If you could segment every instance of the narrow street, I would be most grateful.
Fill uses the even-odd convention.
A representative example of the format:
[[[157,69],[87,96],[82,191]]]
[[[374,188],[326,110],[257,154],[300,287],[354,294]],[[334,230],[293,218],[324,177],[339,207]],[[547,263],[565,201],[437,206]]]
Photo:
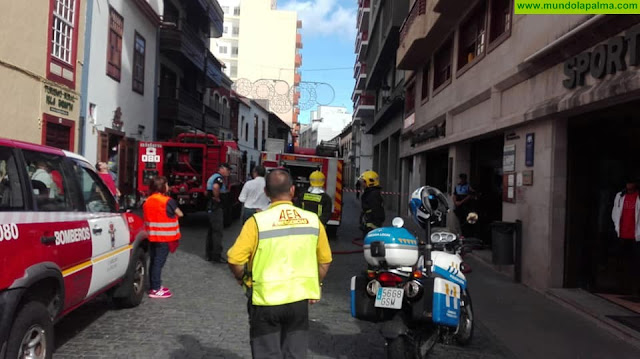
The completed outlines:
[[[212,264],[203,260],[204,242],[206,230],[204,213],[187,217],[182,229],[184,239],[179,250],[168,258],[163,284],[173,289],[174,297],[166,300],[151,300],[147,297],[138,308],[127,310],[113,309],[108,299],[101,297],[72,313],[56,325],[56,358],[250,358],[246,301],[241,289],[236,285],[226,265]],[[345,255],[335,255],[329,274],[325,280],[323,300],[311,308],[310,358],[380,358],[384,356],[384,343],[374,324],[359,321],[351,318],[349,304],[349,280],[364,267],[364,259],[361,254]],[[473,344],[466,348],[439,346],[434,349],[432,358],[504,358],[513,357],[505,347],[488,332],[481,321],[476,327]],[[338,233],[340,238],[331,242],[333,251],[343,251],[359,249],[350,242],[359,235],[357,228],[357,204],[354,193],[346,194],[344,222]],[[240,229],[239,221],[225,231],[225,249],[231,245]]]

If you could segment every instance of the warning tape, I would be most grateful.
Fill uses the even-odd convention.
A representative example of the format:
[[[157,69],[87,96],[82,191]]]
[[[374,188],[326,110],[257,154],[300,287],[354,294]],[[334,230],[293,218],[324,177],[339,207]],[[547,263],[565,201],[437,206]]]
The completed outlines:
[[[382,191],[381,194],[384,195],[401,195],[406,196],[410,195],[409,193],[405,193],[393,192]],[[343,192],[361,193],[365,192],[363,190],[359,190],[347,188],[343,188]]]

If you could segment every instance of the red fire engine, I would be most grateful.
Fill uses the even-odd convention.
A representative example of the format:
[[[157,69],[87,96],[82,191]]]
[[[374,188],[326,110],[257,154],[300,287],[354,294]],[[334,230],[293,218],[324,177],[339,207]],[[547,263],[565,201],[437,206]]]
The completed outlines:
[[[169,183],[171,196],[177,200],[181,209],[186,212],[207,210],[206,183],[209,177],[217,171],[220,164],[226,162],[231,165],[231,173],[226,182],[229,193],[223,198],[229,205],[225,206],[228,211],[225,215],[225,224],[227,225],[240,214],[241,204],[238,200],[238,196],[241,190],[245,176],[242,160],[242,152],[238,150],[236,142],[230,141],[220,141],[215,135],[196,133],[183,133],[165,142],[139,142],[138,177],[138,189],[142,197],[148,195],[150,181],[156,176],[166,176]]]
[[[323,141],[316,149],[304,148],[295,148],[292,153],[262,152],[262,164],[267,171],[279,168],[285,168],[291,173],[296,185],[296,196],[306,192],[309,186],[309,175],[316,170],[322,171],[326,178],[325,187],[325,191],[333,200],[333,211],[327,227],[327,232],[334,237],[337,229],[341,222],[342,212],[342,176],[343,160],[338,158],[338,147],[335,143]]]

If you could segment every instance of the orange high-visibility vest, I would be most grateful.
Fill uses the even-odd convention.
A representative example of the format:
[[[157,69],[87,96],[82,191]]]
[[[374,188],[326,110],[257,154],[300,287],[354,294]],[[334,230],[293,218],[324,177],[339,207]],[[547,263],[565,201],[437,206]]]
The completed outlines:
[[[179,223],[177,218],[169,218],[166,212],[166,207],[170,197],[157,193],[153,193],[145,202],[143,206],[143,215],[145,224],[145,228],[149,236],[149,241],[154,242],[169,242],[177,240],[181,238],[179,227]]]

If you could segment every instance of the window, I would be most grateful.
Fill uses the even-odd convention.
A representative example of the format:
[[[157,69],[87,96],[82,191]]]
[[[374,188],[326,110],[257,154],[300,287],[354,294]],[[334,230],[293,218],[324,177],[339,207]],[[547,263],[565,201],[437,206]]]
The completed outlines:
[[[72,60],[74,25],[76,6],[76,0],[56,0],[53,11],[52,45],[52,56],[65,63],[73,66]]]
[[[234,7],[234,16],[240,16],[240,7]]]
[[[405,114],[408,115],[414,112],[415,106],[415,82],[413,83],[407,87],[405,97]]]
[[[229,76],[233,78],[237,77],[237,65],[231,65],[230,71],[230,75]]]
[[[86,211],[94,213],[101,212],[116,212],[115,199],[100,177],[92,170],[78,163],[74,163],[73,168],[75,176],[80,186],[80,191],[85,205]]]
[[[21,182],[18,173],[18,168],[14,157],[13,152],[10,148],[0,147],[0,211],[15,210],[24,209],[24,203]]]
[[[232,30],[232,35],[234,36],[238,36],[239,34],[239,27],[233,27]]]
[[[450,38],[444,44],[434,55],[434,83],[433,85],[434,89],[437,89],[451,79],[452,48],[453,42]]]
[[[51,80],[62,83],[72,88],[75,88],[75,61],[77,49],[78,32],[77,17],[78,19],[79,0],[54,0],[50,2],[49,24],[50,28],[49,37],[48,61],[47,76]]]
[[[229,30],[228,32],[228,26],[226,25],[224,25],[223,30],[223,34],[228,34]]]
[[[224,14],[228,14],[229,12],[229,7],[227,6],[222,6],[222,9]]]
[[[55,155],[25,150],[23,152],[26,164],[26,168],[31,184],[31,191],[36,202],[37,210],[42,211],[73,211],[77,209],[72,202],[70,192],[71,183],[63,168],[64,157]]]
[[[499,38],[502,35],[510,30],[511,22],[511,0],[492,0],[490,7],[490,42],[492,42]]]
[[[227,46],[220,46],[219,48],[219,52],[222,54],[227,54]]]
[[[249,127],[247,122],[245,125],[245,141],[248,141],[248,135]]]
[[[135,32],[134,48],[133,71],[133,82],[132,86],[133,90],[141,94],[144,94],[144,86],[145,64],[145,56],[146,42],[144,38],[139,34]]]
[[[428,98],[429,81],[430,63],[428,63],[424,66],[422,75],[421,94],[421,100],[424,100]]]
[[[123,17],[110,7],[109,20],[109,28],[107,56],[107,75],[111,77],[116,81],[120,81],[121,69],[122,40],[123,34]]]
[[[238,54],[238,47],[232,47],[231,49],[231,53],[233,56],[237,56]]]
[[[486,14],[486,7],[485,2],[482,2],[469,16],[462,24],[460,28],[459,39],[458,62],[458,69],[460,69],[484,53],[486,28],[485,24]]]

